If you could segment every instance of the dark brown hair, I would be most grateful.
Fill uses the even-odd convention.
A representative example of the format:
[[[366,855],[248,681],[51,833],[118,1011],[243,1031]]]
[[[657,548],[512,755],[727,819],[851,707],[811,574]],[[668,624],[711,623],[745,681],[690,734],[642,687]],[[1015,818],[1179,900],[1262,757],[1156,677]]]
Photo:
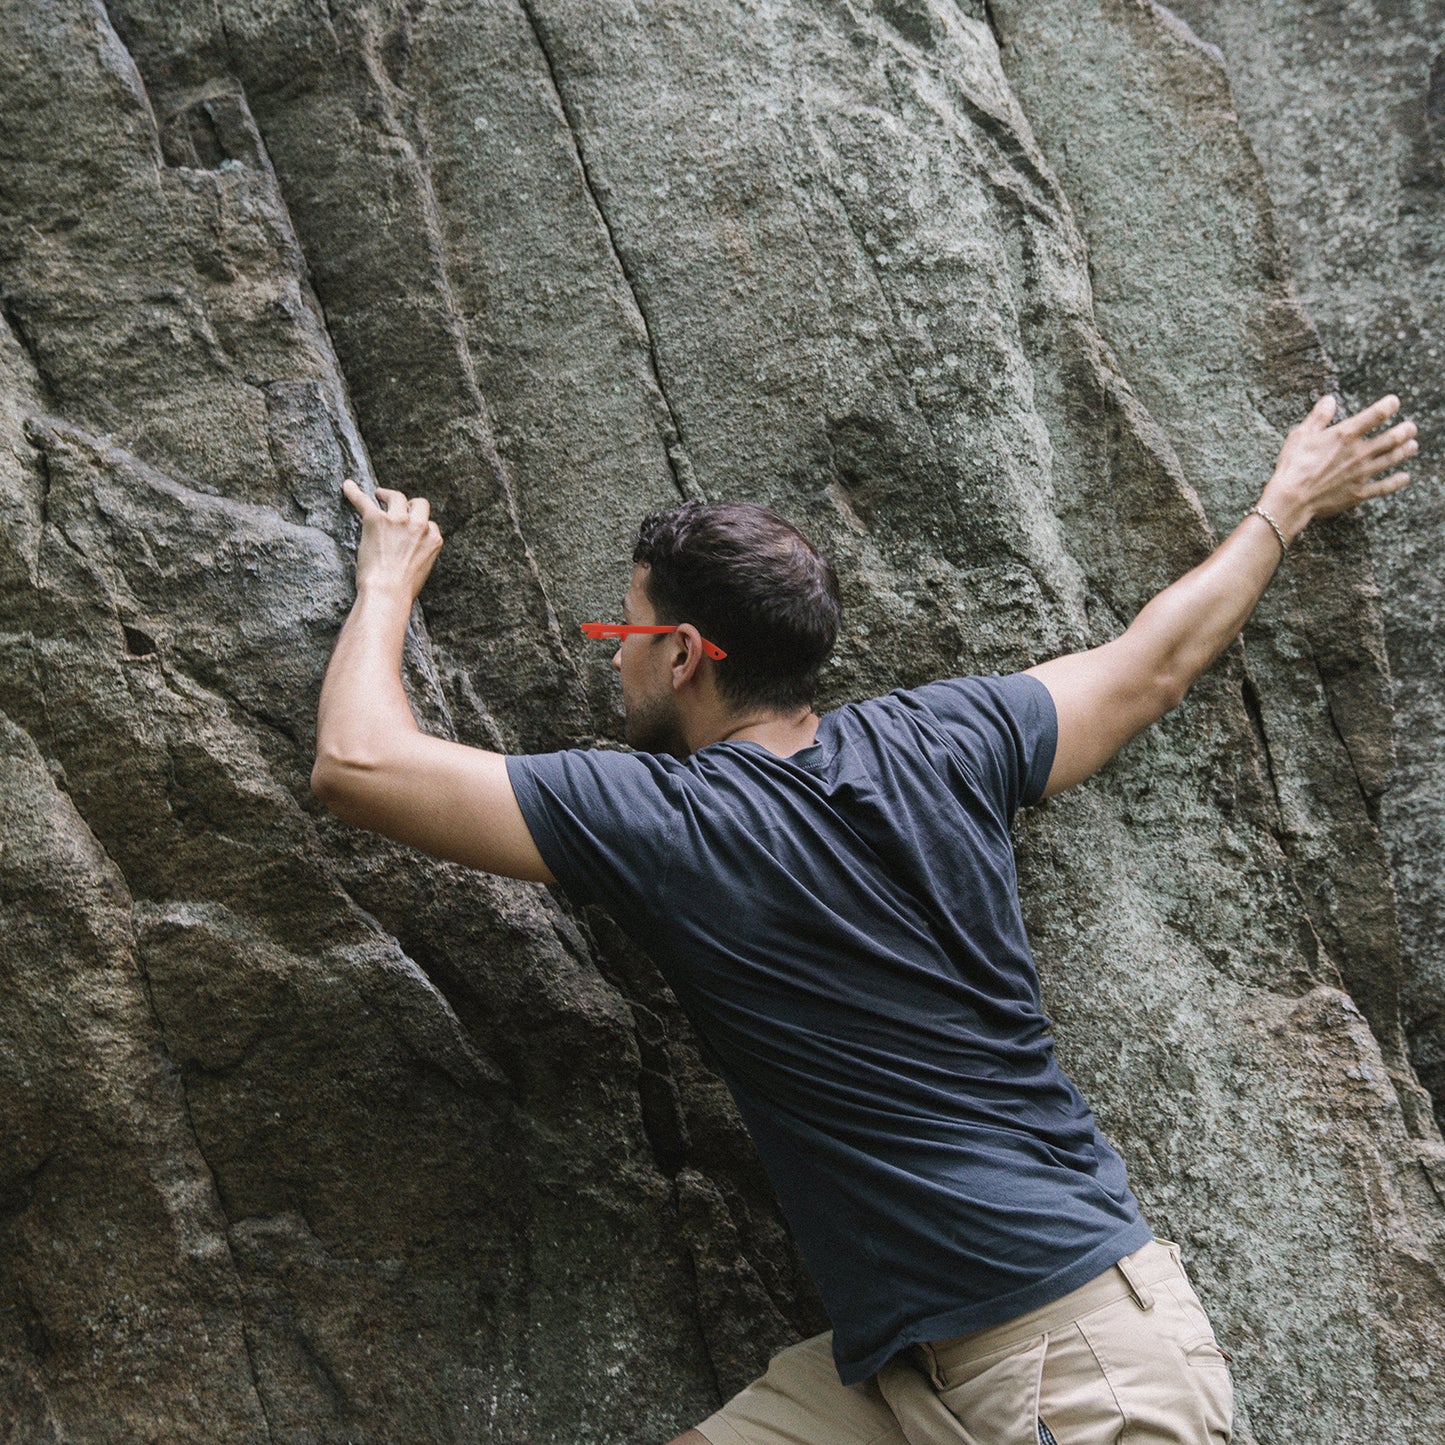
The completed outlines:
[[[729,655],[716,665],[719,693],[736,708],[761,707],[784,710],[811,704],[821,668],[832,651],[839,628],[840,604],[835,570],[798,529],[772,509],[748,503],[689,503],[648,515],[640,525],[632,561],[647,566],[645,589],[660,622],[690,623]]]

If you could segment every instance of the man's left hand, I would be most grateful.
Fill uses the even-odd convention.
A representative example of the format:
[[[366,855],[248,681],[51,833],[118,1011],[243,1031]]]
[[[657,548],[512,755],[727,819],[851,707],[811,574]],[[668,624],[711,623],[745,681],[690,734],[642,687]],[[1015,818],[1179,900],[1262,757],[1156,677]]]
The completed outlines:
[[[1399,398],[1388,394],[1353,416],[1332,424],[1337,407],[1332,396],[1323,396],[1303,421],[1289,432],[1259,504],[1276,519],[1290,541],[1311,521],[1349,511],[1366,500],[1398,491],[1410,481],[1407,473],[1397,471],[1383,477],[1379,474],[1399,465],[1418,450],[1415,423],[1406,421],[1382,431],[1377,430],[1399,410]]]

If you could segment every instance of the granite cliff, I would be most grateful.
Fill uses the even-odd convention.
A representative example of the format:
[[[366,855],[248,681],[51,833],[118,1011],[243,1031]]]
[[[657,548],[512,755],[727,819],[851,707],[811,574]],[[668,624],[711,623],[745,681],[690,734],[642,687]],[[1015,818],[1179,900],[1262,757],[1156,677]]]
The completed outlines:
[[[1242,1440],[1401,1444],[1445,1437],[1445,1157],[1430,1091],[1445,1106],[1438,482],[1445,7],[1438,1],[1186,0],[700,0],[11,0],[0,9],[0,1420],[5,1441],[650,1443],[694,1423],[786,1342],[824,1323],[737,1118],[654,970],[609,922],[537,887],[475,875],[344,827],[309,794],[316,689],[349,600],[355,523],[336,489],[343,474],[429,497],[448,543],[412,621],[405,682],[423,725],[463,741],[520,751],[616,740],[621,717],[605,646],[580,639],[577,622],[615,614],[637,516],[681,497],[759,499],[788,512],[835,557],[845,584],[846,635],[826,680],[828,704],[955,672],[1008,670],[1110,637],[1253,503],[1285,429],[1326,389],[1357,405],[1394,388],[1423,428],[1416,486],[1396,500],[1307,532],[1241,640],[1173,713],[1093,780],[1019,820],[1025,908],[1062,1054],[1126,1159],[1155,1230],[1179,1241],[1236,1367]]]

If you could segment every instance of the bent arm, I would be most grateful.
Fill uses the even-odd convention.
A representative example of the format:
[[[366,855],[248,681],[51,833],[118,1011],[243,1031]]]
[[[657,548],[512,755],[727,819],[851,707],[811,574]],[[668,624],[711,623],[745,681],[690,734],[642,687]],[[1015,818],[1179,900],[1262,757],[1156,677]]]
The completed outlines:
[[[1140,731],[1178,705],[1195,681],[1232,643],[1257,605],[1282,558],[1281,542],[1265,518],[1250,513],[1205,561],[1153,598],[1120,637],[1100,647],[1054,659],[1026,670],[1047,686],[1058,713],[1058,745],[1044,796],[1049,797],[1089,777]],[[1406,422],[1374,437],[1368,435],[1398,409],[1397,398],[1387,397],[1337,426],[1328,425],[1335,405],[1326,397],[1290,435],[1258,505],[1276,520],[1287,541],[1292,541],[1313,519],[1346,511],[1368,498],[1397,490],[1409,480],[1404,472],[1371,480],[1415,451],[1415,425]]]
[[[310,782],[316,795],[336,816],[441,857],[490,872],[533,881],[553,881],[520,811],[502,755],[427,735],[417,727],[400,680],[402,649],[411,606],[442,543],[421,499],[408,503],[399,493],[378,491],[390,504],[385,513],[348,482],[347,496],[362,513],[364,530],[357,566],[357,597],[328,665],[319,700],[317,751]]]

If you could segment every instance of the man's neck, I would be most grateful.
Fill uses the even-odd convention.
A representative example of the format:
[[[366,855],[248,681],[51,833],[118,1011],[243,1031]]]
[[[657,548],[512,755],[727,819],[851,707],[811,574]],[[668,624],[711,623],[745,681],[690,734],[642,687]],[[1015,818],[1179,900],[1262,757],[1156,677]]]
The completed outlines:
[[[810,706],[782,713],[770,712],[720,719],[710,727],[700,728],[697,739],[690,739],[693,751],[716,742],[729,741],[750,741],[758,744],[780,757],[787,757],[811,745],[815,740],[820,720]]]

